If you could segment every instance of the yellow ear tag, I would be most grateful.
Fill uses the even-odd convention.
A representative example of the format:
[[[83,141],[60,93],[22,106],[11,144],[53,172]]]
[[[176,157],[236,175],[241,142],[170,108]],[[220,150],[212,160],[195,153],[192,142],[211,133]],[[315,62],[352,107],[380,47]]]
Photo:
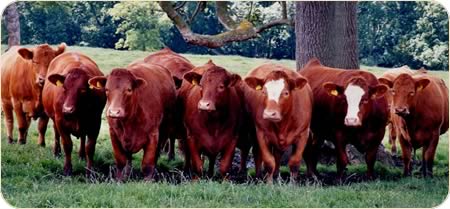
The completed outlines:
[[[338,91],[336,90],[332,90],[330,93],[331,95],[336,96],[338,95]]]
[[[261,85],[257,85],[255,89],[257,90],[261,90],[262,88],[262,86]]]
[[[91,89],[94,89],[94,86],[93,85],[89,85],[90,90]]]
[[[56,81],[56,86],[60,87],[63,86],[63,83],[59,80]]]
[[[193,79],[195,80],[192,80],[192,84],[194,85],[198,85],[198,84],[197,80]]]
[[[421,91],[423,88],[423,86],[421,84],[419,87],[418,85],[417,91]]]
[[[102,88],[102,86],[100,82],[98,80],[96,84],[96,85],[98,88]]]

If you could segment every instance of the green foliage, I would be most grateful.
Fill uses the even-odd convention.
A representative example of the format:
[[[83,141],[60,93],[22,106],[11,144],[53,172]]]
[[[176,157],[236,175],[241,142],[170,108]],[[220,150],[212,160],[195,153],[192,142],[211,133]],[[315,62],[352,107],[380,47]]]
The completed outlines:
[[[64,158],[53,158],[52,151],[53,135],[52,122],[49,123],[46,135],[46,147],[42,148],[37,145],[37,121],[32,121],[28,136],[27,145],[7,144],[4,121],[1,119],[1,191],[4,199],[14,207],[119,207],[127,208],[134,207],[146,208],[151,207],[322,207],[396,207],[434,207],[443,202],[448,193],[448,134],[442,135],[437,149],[434,169],[435,177],[431,179],[422,179],[418,173],[409,178],[401,178],[401,168],[384,166],[377,163],[375,167],[379,179],[372,181],[332,186],[325,186],[318,183],[309,182],[298,185],[280,182],[273,185],[245,183],[241,184],[203,180],[196,182],[183,181],[177,185],[163,180],[151,183],[142,181],[142,178],[134,179],[124,183],[117,183],[111,180],[109,175],[110,169],[114,167],[114,162],[106,118],[103,117],[94,157],[94,168],[100,177],[93,179],[84,178],[85,162],[79,159],[76,153],[79,147],[79,140],[72,136],[74,146],[72,160],[74,171],[74,177],[62,177]],[[67,50],[81,52],[92,58],[104,73],[109,73],[114,67],[125,66],[134,60],[144,58],[150,52],[136,51],[124,51],[87,47],[70,46]],[[292,67],[296,65],[294,60],[272,60],[234,56],[219,56],[183,54],[196,65],[205,64],[210,58],[217,64],[241,75],[245,75],[252,68],[268,61]],[[182,164],[178,154],[176,161],[168,162],[165,155],[158,160],[158,169],[176,171]],[[347,173],[361,175],[365,172],[365,165],[349,165]],[[140,173],[141,152],[133,156],[133,173]],[[319,173],[335,172],[337,167],[319,164]],[[377,75],[381,74],[386,68],[362,66]],[[436,71],[430,73],[445,79],[448,84],[448,72]],[[302,175],[306,172],[304,164],[300,170]],[[416,154],[416,159],[420,158],[420,150]],[[17,139],[17,127],[14,133]],[[2,44],[2,51],[7,47]],[[384,141],[387,145],[387,136]]]
[[[150,51],[156,49],[162,48],[163,46],[160,36],[160,30],[164,28],[169,24],[168,19],[164,18],[164,14],[157,10],[159,7],[156,2],[121,2],[114,5],[114,7],[109,10],[109,14],[112,15],[114,20],[119,21],[119,24],[116,33],[125,34],[124,38],[119,39],[115,46],[116,49],[122,49]]]
[[[359,46],[361,63],[369,65],[375,65],[389,67],[408,65],[414,68],[425,67],[432,70],[448,70],[448,17],[444,8],[438,4],[433,2],[391,2],[358,2],[358,20]]]

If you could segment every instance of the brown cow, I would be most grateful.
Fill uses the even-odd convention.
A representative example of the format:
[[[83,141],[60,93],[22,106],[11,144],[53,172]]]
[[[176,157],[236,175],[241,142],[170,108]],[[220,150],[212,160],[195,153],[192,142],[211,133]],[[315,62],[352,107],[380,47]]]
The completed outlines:
[[[290,169],[292,181],[296,179],[303,153],[309,137],[313,98],[311,90],[306,79],[295,72],[283,66],[274,64],[264,64],[249,72],[245,80],[250,89],[246,91],[245,97],[256,125],[257,140],[260,148],[265,167],[268,172],[267,180],[270,184],[273,179],[273,175],[279,175],[280,159],[283,153],[289,146],[294,145],[293,153],[288,162]]]
[[[401,134],[402,136],[403,137],[409,141],[409,135],[406,128],[405,129],[406,125],[403,119],[397,115],[395,113],[391,107],[392,105],[392,95],[390,94],[385,94],[385,96],[388,102],[389,112],[390,110],[390,115],[388,123],[389,135],[389,142],[391,145],[391,154],[396,155],[397,151],[396,140],[398,135]],[[390,69],[384,72],[380,78],[383,78],[393,82],[397,76],[403,73],[410,74],[410,75],[414,74],[414,70],[413,72],[407,65],[397,68]]]
[[[208,176],[212,176],[214,172],[214,166],[217,155],[221,154],[220,173],[225,179],[230,168],[235,149],[237,145],[242,126],[243,118],[243,105],[237,91],[237,85],[241,80],[239,75],[233,74],[209,61],[207,64],[194,69],[190,72],[185,74],[184,79],[188,82],[183,82],[180,93],[185,108],[184,119],[184,123],[187,130],[187,143],[195,178],[202,175],[202,164],[201,155],[204,154],[209,158],[209,165]]]
[[[107,100],[106,114],[110,128],[110,135],[113,148],[116,165],[117,166],[116,179],[122,181],[128,175],[131,168],[132,154],[138,152],[143,149],[144,151],[141,167],[145,180],[151,180],[153,177],[158,155],[158,147],[159,135],[163,135],[167,136],[166,130],[163,124],[167,124],[167,116],[173,109],[176,97],[176,91],[174,82],[169,71],[162,66],[139,62],[125,68],[117,68],[112,70],[111,74],[106,77],[101,76],[90,79],[90,84],[106,90]]]
[[[49,64],[55,57],[64,52],[66,46],[63,42],[56,50],[52,49],[48,44],[44,44],[31,48],[25,48],[17,46],[11,47],[6,53],[2,55],[1,62],[1,92],[2,106],[5,116],[5,121],[7,132],[8,142],[13,144],[13,123],[14,119],[13,114],[14,110],[18,124],[19,133],[18,142],[25,145],[27,133],[31,118],[38,118],[42,112],[41,95],[42,87],[46,77]],[[38,145],[45,146],[44,135],[39,135]],[[41,119],[39,122],[39,129],[43,128]]]
[[[54,124],[54,132],[55,136],[54,147],[54,154],[59,156],[60,150],[60,136],[61,138],[65,156],[64,171],[64,175],[71,175],[72,171],[71,154],[73,145],[70,134],[80,138],[80,147],[79,156],[83,159],[86,155],[87,161],[87,167],[86,174],[89,175],[92,168],[94,152],[97,138],[100,129],[102,112],[106,102],[106,97],[104,91],[90,88],[88,82],[91,77],[103,75],[95,62],[88,57],[80,53],[72,52],[67,52],[54,59],[50,65],[47,78],[49,82],[44,83],[42,100],[45,112],[47,116],[45,124],[46,125],[50,116]],[[86,135],[89,140],[85,145]],[[45,134],[45,131],[39,134]]]
[[[432,170],[435,152],[439,140],[439,136],[447,131],[449,127],[448,116],[449,112],[448,95],[448,89],[443,80],[432,76],[426,73],[420,72],[414,75],[400,74],[392,83],[389,79],[380,78],[379,81],[388,85],[391,87],[390,93],[393,98],[393,102],[392,107],[395,113],[404,119],[406,124],[406,128],[409,134],[410,140],[406,139],[400,135],[400,144],[402,148],[402,153],[404,164],[404,175],[411,175],[411,151],[423,147],[422,158],[422,171],[424,176],[432,175]]]
[[[161,50],[153,53],[146,57],[143,61],[147,63],[160,65],[164,67],[169,70],[174,78],[175,84],[177,86],[177,90],[180,87],[183,80],[183,75],[187,72],[191,70],[195,67],[189,60],[182,56],[174,52],[170,48],[165,48]],[[174,124],[170,127],[169,135],[170,141],[168,148],[169,148],[168,154],[169,160],[173,160],[175,155],[175,139],[178,138],[183,141],[186,137],[184,127],[182,122],[184,117],[182,117],[184,108],[181,101],[177,99],[176,106],[173,115],[174,119],[173,120]]]
[[[388,88],[384,84],[379,84],[376,77],[372,74],[366,71],[360,70],[347,70],[327,67],[320,64],[319,60],[314,58],[307,63],[300,73],[308,79],[314,94],[314,103],[311,127],[314,137],[314,145],[307,149],[305,158],[308,168],[310,174],[317,173],[316,169],[318,154],[318,150],[324,139],[333,141],[337,152],[337,165],[338,179],[342,180],[345,168],[348,163],[348,158],[346,154],[345,148],[347,144],[352,144],[361,152],[366,153],[367,175],[369,178],[373,178],[373,171],[378,148],[384,136],[386,126],[389,114],[386,99],[384,95]]]

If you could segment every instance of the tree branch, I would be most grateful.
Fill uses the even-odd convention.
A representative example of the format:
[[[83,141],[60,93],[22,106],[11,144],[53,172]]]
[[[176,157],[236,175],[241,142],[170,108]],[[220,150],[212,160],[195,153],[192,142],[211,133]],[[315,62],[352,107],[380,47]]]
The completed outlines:
[[[231,42],[243,41],[258,37],[258,33],[262,32],[267,29],[279,25],[286,25],[284,24],[292,25],[293,21],[286,19],[281,19],[273,21],[256,28],[252,23],[245,19],[239,23],[236,22],[230,18],[227,12],[228,11],[226,2],[216,2],[216,9],[219,19],[224,26],[230,30],[214,35],[205,35],[194,33],[186,22],[176,10],[171,1],[160,1],[159,4],[161,8],[168,16],[170,18],[181,34],[186,42],[191,44],[213,48],[217,48]]]
[[[216,14],[220,23],[228,30],[232,30],[238,27],[239,24],[230,17],[231,12],[228,9],[228,3],[230,2],[224,1],[216,1]]]
[[[199,12],[204,10],[206,5],[206,2],[202,1],[198,1],[200,2],[197,2],[197,5],[195,10],[193,14],[190,18],[188,22],[190,23],[188,24],[192,23],[192,22]]]
[[[178,10],[185,6],[185,3],[186,5],[187,1],[182,1],[184,2],[180,2],[182,3],[180,4],[173,9]]]
[[[286,20],[288,19],[287,14],[287,5],[286,1],[280,1],[282,12],[282,19],[286,19]]]

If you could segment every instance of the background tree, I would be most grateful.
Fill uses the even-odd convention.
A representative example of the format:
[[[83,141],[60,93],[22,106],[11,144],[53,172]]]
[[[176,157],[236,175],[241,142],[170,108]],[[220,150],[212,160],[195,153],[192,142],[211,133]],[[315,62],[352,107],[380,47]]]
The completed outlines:
[[[11,3],[5,10],[5,19],[7,23],[6,25],[8,33],[8,48],[14,45],[20,45],[20,29],[19,14],[17,8],[16,3]]]
[[[357,2],[309,2],[301,1],[296,3],[296,22],[295,26],[296,36],[296,52],[297,70],[301,69],[311,58],[316,57],[326,66],[350,69],[359,69],[359,63],[357,39],[356,8]]]

